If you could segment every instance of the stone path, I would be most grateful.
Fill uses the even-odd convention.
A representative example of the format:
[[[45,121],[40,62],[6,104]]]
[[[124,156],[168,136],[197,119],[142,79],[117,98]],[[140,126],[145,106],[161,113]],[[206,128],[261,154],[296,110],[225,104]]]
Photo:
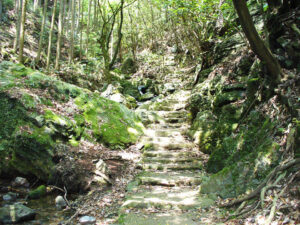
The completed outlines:
[[[144,171],[137,176],[135,181],[128,185],[128,194],[126,200],[121,209],[122,215],[119,221],[123,224],[138,225],[178,225],[204,224],[199,222],[199,208],[206,208],[212,205],[215,201],[199,195],[199,187],[202,177],[202,165],[198,155],[194,144],[187,139],[185,135],[188,127],[187,122],[188,112],[184,109],[189,95],[189,91],[179,91],[167,97],[162,103],[160,107],[156,107],[156,111],[150,112],[156,114],[158,119],[156,123],[148,125],[145,137],[142,139],[145,145],[143,155],[140,166]]]

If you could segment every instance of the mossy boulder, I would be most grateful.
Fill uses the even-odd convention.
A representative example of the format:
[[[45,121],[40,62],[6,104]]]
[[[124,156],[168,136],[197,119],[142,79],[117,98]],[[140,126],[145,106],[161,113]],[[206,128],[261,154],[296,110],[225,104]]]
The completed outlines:
[[[246,191],[254,188],[264,179],[271,169],[278,165],[280,157],[279,144],[273,141],[269,135],[275,127],[276,124],[256,111],[252,111],[247,118],[246,124],[240,125],[239,132],[238,134],[232,134],[222,139],[222,144],[217,146],[210,156],[207,167],[208,171],[215,174],[211,176],[202,183],[201,189],[201,193],[211,194],[212,193],[216,194],[224,198],[235,197],[246,192]]]
[[[28,198],[31,199],[38,199],[46,195],[47,193],[47,189],[45,185],[40,185],[40,186],[33,190],[28,193]]]
[[[129,57],[130,58],[125,59],[125,60],[121,67],[121,72],[125,74],[132,74],[136,72],[137,71],[137,67],[136,63],[133,59]]]
[[[56,164],[59,160],[56,149],[62,143],[68,147],[64,149],[79,148],[81,141],[87,141],[92,145],[97,143],[103,143],[109,147],[116,149],[125,147],[135,142],[142,133],[144,128],[138,117],[124,105],[108,99],[101,97],[99,93],[95,93],[61,81],[53,77],[47,76],[39,72],[27,68],[21,65],[3,61],[0,65],[0,126],[0,175],[10,175],[16,172],[30,176],[34,176],[44,181],[53,180],[53,176]],[[68,157],[67,153],[61,157]],[[76,160],[72,163],[76,166]]]
[[[274,142],[270,142],[264,149],[260,149],[259,151],[249,155],[240,160],[235,163],[231,161],[231,165],[225,166],[222,170],[215,174],[203,180],[200,188],[200,192],[204,194],[215,194],[223,198],[232,198],[251,190],[257,187],[267,175],[271,170],[274,166],[278,164],[279,157],[278,153],[279,145]]]

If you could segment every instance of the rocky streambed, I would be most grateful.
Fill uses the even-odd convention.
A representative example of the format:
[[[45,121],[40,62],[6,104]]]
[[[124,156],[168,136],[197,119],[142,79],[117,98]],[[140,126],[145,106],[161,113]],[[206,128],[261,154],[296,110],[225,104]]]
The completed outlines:
[[[74,214],[74,210],[69,207],[63,197],[58,194],[61,194],[52,189],[43,185],[41,185],[36,188],[31,188],[29,182],[25,178],[17,177],[14,181],[6,180],[0,180],[0,224],[12,224],[16,223],[25,224],[59,224],[63,221],[67,220]],[[76,196],[69,196],[69,198],[73,198]]]

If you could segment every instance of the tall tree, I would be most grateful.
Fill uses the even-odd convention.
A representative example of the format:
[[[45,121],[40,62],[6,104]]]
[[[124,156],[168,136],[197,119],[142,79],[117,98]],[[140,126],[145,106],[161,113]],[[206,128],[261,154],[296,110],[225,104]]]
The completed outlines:
[[[20,35],[20,26],[21,22],[22,6],[22,2],[24,1],[20,0],[16,0],[15,14],[17,15],[16,32],[16,36],[14,40],[14,44],[13,46],[14,52],[16,52],[18,47]]]
[[[120,11],[120,21],[118,31],[118,37],[117,44],[114,51],[111,61],[109,65],[109,70],[111,70],[116,60],[118,53],[120,49],[123,33],[122,35],[122,29],[124,17],[123,9],[124,7],[124,0],[121,0]]]
[[[277,84],[281,74],[281,68],[277,60],[273,55],[270,50],[265,44],[263,40],[260,37],[255,27],[250,14],[245,0],[233,0],[234,6],[238,14],[241,25],[246,36],[254,53],[265,63],[267,68],[270,75]]]
[[[27,0],[23,0],[22,6],[22,10],[20,26],[20,32],[19,49],[19,57],[18,59],[20,63],[23,63],[23,54],[24,46],[25,30],[26,13]]]
[[[71,2],[71,24],[70,41],[69,58],[69,64],[73,61],[74,53],[74,38],[75,22],[75,0],[70,0]]]
[[[79,25],[80,33],[80,44],[79,42],[80,50],[80,62],[82,58],[82,46],[83,30],[83,17],[84,5],[82,1],[81,5],[80,20],[80,27]],[[80,3],[81,0],[79,0]]]
[[[48,48],[47,56],[46,69],[49,70],[50,64],[51,51],[52,43],[52,39],[54,26],[55,20],[55,15],[57,4],[57,0],[54,0],[53,10],[52,13],[51,24],[49,33]]]
[[[2,17],[3,7],[2,0],[0,0],[0,23],[2,21]]]
[[[43,39],[45,28],[46,21],[47,17],[47,10],[48,4],[48,0],[44,0],[43,12],[43,16],[42,21],[40,35],[39,39],[37,55],[35,61],[36,63],[40,61],[40,57],[42,48]]]
[[[33,3],[33,8],[35,12],[38,8],[40,4],[40,0],[34,0]]]
[[[91,5],[92,1],[90,0],[88,6],[88,19],[87,23],[86,38],[86,55],[87,55],[89,48],[89,34],[91,22]]]
[[[60,66],[60,62],[61,48],[61,41],[63,33],[63,22],[64,20],[63,15],[64,11],[63,13],[65,2],[65,0],[60,0],[60,3],[59,8],[60,6],[59,13],[58,30],[57,47],[56,52],[56,56],[55,69],[58,70]]]

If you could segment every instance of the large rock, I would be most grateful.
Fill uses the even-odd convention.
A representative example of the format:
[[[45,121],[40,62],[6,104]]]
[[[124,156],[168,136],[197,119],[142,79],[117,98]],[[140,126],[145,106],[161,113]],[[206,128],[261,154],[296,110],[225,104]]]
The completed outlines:
[[[137,70],[137,66],[135,62],[132,58],[127,58],[122,65],[121,69],[122,73],[127,74],[132,74],[136,72]]]
[[[34,219],[36,212],[33,210],[19,203],[15,203],[17,204],[10,205],[0,208],[0,222],[4,224],[12,224],[30,220]]]
[[[66,173],[57,173],[57,165],[61,162],[65,163],[69,158],[70,173],[69,177],[79,178],[73,174],[80,161],[76,157],[68,155],[70,149],[79,148],[81,141],[89,142],[92,146],[95,142],[102,143],[114,149],[123,148],[135,142],[143,132],[143,125],[135,114],[124,105],[100,96],[100,94],[63,82],[57,79],[32,70],[25,66],[3,61],[0,65],[0,135],[0,175],[12,176],[16,173],[36,177],[46,182],[51,181],[58,183],[56,179],[65,179],[61,175]],[[61,144],[65,146],[60,152]]]

